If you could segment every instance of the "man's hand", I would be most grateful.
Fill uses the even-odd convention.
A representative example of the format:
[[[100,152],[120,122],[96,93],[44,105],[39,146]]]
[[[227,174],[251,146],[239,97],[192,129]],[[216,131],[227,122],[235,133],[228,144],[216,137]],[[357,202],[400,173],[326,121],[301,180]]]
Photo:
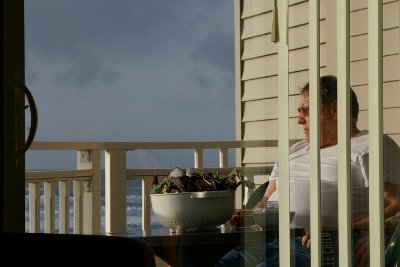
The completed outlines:
[[[255,206],[253,209],[256,211],[261,211],[266,205],[269,199],[272,194],[276,189],[276,180],[270,180],[263,197],[262,198]]]
[[[308,232],[306,232],[306,235],[302,237],[302,245],[308,248],[312,247],[311,246],[311,240],[310,233]]]
[[[255,211],[260,210],[261,210],[266,206],[268,198],[264,197],[255,205],[254,209]]]

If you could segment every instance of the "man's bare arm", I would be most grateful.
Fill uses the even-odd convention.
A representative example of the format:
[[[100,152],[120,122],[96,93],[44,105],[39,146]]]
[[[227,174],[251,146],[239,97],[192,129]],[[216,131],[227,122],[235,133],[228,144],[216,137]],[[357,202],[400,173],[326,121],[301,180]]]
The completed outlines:
[[[400,185],[395,184],[388,182],[384,184],[384,217],[385,219],[393,216],[398,212],[400,211]],[[365,219],[354,222],[352,224],[353,229],[368,229],[369,225],[369,218],[365,218]]]
[[[260,201],[256,204],[255,209],[261,209],[265,207],[268,200],[272,194],[276,189],[276,180],[270,180],[263,197]]]

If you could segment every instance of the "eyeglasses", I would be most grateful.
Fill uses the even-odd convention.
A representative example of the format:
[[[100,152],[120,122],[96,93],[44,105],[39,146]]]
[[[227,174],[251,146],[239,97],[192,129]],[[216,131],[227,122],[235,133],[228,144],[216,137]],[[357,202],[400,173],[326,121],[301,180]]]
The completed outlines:
[[[309,113],[309,107],[301,107],[297,108],[297,110],[299,114],[302,112],[304,113],[302,114],[308,115]]]

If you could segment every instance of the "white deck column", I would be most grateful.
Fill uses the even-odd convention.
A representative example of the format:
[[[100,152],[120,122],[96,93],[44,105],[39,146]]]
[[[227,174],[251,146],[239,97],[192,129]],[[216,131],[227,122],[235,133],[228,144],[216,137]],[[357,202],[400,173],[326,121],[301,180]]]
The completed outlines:
[[[289,72],[289,59],[288,36],[288,0],[279,0],[277,12],[279,25],[278,61],[278,130],[279,136],[278,140],[279,158],[279,223],[279,252],[280,266],[285,267],[290,266],[290,219],[289,215],[290,199],[289,149],[289,92],[288,88]]]
[[[369,188],[369,206],[370,222],[369,226],[370,234],[370,266],[384,266],[385,259],[384,256],[384,244],[383,187],[383,103],[383,86],[382,79],[383,75],[382,54],[382,0],[368,0],[368,51],[369,101]]]
[[[319,84],[320,76],[320,5],[319,0],[309,0],[309,36],[310,40],[309,49],[309,77],[310,119],[311,122],[310,127],[310,202],[310,226],[312,235],[311,252],[311,266],[321,266],[321,221],[320,217],[321,213],[321,193],[320,170],[320,82]]]
[[[350,85],[350,3],[346,0],[341,0],[337,2],[337,38],[337,65],[338,81],[337,85],[338,89],[338,102],[337,106],[338,114],[338,177],[342,177],[345,179],[338,179],[338,211],[339,241],[340,245],[339,250],[339,266],[352,266],[352,254],[351,239],[352,235],[351,226],[351,198],[351,179],[350,156],[351,145],[350,142],[350,93],[349,89]]]
[[[126,233],[126,150],[107,150],[105,156],[105,231],[107,234],[120,233]]]

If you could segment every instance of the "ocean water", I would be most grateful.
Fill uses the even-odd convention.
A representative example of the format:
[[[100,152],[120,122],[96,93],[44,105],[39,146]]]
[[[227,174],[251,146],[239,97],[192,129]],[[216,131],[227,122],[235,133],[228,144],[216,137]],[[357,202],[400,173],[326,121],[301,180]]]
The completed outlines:
[[[141,230],[142,226],[141,218],[142,212],[141,179],[138,179],[127,180],[127,188],[126,209],[127,219],[126,223],[128,232]],[[104,176],[103,174],[101,196],[101,232],[105,233],[105,209],[104,202],[105,204],[104,183]],[[26,186],[25,191],[25,231],[29,233],[29,203],[28,186]],[[40,191],[41,191],[40,204],[40,231],[44,233],[44,213],[43,186],[41,186]],[[58,185],[56,182],[55,211],[55,224],[56,232],[59,232],[59,211],[58,207],[59,203],[58,190]],[[73,206],[74,204],[72,192],[72,183],[70,186],[71,191],[70,196],[70,233],[73,233],[73,222],[74,218],[73,213]],[[158,222],[154,215],[152,215],[151,224],[151,229],[158,229],[162,227]]]

